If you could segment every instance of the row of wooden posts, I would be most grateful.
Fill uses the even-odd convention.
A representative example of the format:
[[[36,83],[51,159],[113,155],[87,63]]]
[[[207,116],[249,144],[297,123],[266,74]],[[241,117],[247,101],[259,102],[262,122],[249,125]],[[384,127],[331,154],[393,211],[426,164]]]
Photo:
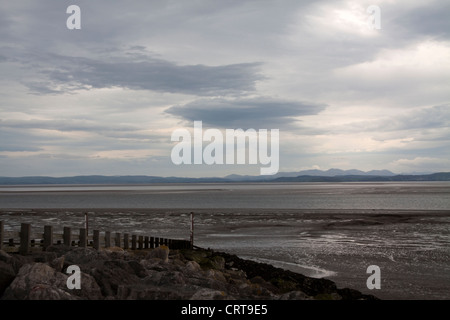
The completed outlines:
[[[53,232],[53,226],[44,226],[44,232],[38,235],[37,239],[32,237],[31,224],[22,223],[19,235],[20,240],[18,250],[20,254],[28,254],[36,247],[40,247],[44,251],[50,246],[56,244],[63,244],[67,246],[92,247],[99,251],[103,242],[105,248],[112,247],[112,239],[114,239],[114,246],[126,249],[136,250],[156,248],[161,245],[165,245],[172,249],[186,249],[194,247],[192,241],[175,239],[171,239],[138,235],[130,235],[128,232],[123,234],[116,232],[113,237],[110,231],[104,231],[104,238],[101,237],[99,230],[93,230],[92,239],[90,241],[86,228],[80,228],[78,235],[73,235],[71,227],[63,227],[62,242],[59,239],[55,244],[55,236],[59,236]],[[4,249],[8,246],[10,250],[16,248],[17,243],[14,238],[5,239],[4,222],[0,220],[0,250]],[[78,237],[77,241],[73,237]]]

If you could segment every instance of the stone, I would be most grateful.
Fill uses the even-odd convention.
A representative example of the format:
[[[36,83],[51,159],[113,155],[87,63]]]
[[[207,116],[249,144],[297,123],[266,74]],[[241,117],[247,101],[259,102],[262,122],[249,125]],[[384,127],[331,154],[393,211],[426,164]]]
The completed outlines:
[[[2,261],[8,263],[9,263],[11,259],[11,255],[10,255],[6,252],[4,250],[0,250],[0,261]]]
[[[30,264],[26,264],[21,267],[17,275],[10,285],[5,291],[2,299],[9,300],[29,300],[38,296],[43,300],[50,300],[57,297],[61,298],[59,294],[60,290],[51,290],[47,287],[64,290],[66,284],[67,276],[61,273],[57,272],[52,268],[46,264],[42,263],[32,263]],[[42,293],[37,294],[32,290],[42,290]]]
[[[0,261],[0,298],[8,286],[12,283],[16,275],[12,266],[4,261]]]
[[[202,288],[195,293],[191,296],[190,300],[223,300],[228,297],[227,296],[225,292],[211,289],[207,288]]]
[[[79,300],[79,298],[61,289],[48,285],[44,284],[40,284],[33,287],[31,291],[29,292],[28,297],[29,300]]]
[[[136,275],[134,271],[125,261],[121,260],[114,260],[110,261],[104,261],[97,267],[90,271],[90,274],[94,277],[95,281],[99,284],[103,296],[113,296],[117,294],[117,291],[120,285],[129,285],[137,283],[139,279]]]
[[[188,261],[185,266],[185,271],[187,271],[189,273],[196,273],[201,272],[201,268],[199,264],[197,262],[193,261]]]
[[[150,259],[155,258],[161,259],[162,261],[167,263],[169,260],[169,248],[166,246],[162,245],[152,250],[147,254],[146,259]]]
[[[49,265],[57,271],[60,272],[62,272],[64,265],[65,259],[63,255],[62,257],[56,258],[49,263]]]
[[[278,300],[309,300],[312,298],[301,291],[291,291],[289,292],[288,292],[278,296]]]

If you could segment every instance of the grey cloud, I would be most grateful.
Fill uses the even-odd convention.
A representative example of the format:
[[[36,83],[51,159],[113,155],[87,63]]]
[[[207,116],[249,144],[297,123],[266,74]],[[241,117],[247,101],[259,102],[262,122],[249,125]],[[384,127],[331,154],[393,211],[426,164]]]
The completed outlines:
[[[221,98],[207,99],[200,99],[184,105],[172,106],[164,112],[189,121],[201,120],[206,124],[216,127],[229,128],[267,128],[286,127],[292,125],[295,121],[294,117],[317,114],[326,108],[326,105],[320,104],[299,102],[267,97],[260,97],[256,98],[250,98],[228,99]]]
[[[422,6],[408,10],[399,6],[395,6],[391,9],[389,8],[386,13],[386,18],[392,21],[388,21],[392,25],[392,29],[388,28],[389,32],[398,33],[409,33],[409,38],[402,34],[402,38],[408,38],[413,39],[419,36],[433,37],[435,39],[450,39],[450,20],[448,17],[450,10],[450,3],[447,1],[434,1],[429,6],[427,2]],[[398,16],[391,20],[388,14],[395,14],[394,9],[398,12]]]
[[[191,94],[203,96],[229,94],[241,94],[248,91],[254,91],[256,82],[262,78],[258,71],[260,63],[245,63],[217,66],[195,65],[179,65],[165,60],[147,56],[144,62],[141,57],[138,61],[114,58],[108,61],[81,57],[71,57],[53,54],[41,58],[36,70],[39,78],[24,81],[25,85],[36,92],[44,94],[51,93],[65,93],[81,89],[119,87],[137,90],[149,90],[163,92]]]
[[[94,133],[107,138],[116,139],[125,139],[129,141],[142,142],[165,142],[168,137],[153,134],[143,133],[141,132],[142,128],[136,126],[120,124],[106,124],[101,122],[84,120],[72,119],[37,120],[0,120],[0,126],[3,130],[7,130],[14,133],[15,136],[19,132],[23,134],[33,129],[38,129],[53,130],[63,132],[87,132]],[[35,131],[32,135],[35,137],[39,136]],[[45,133],[40,137],[45,139]]]
[[[441,105],[430,107],[422,108],[418,110],[403,114],[404,115],[393,118],[378,120],[376,126],[367,126],[368,128],[372,127],[373,130],[382,131],[414,130],[427,129],[448,128],[450,125],[450,103],[445,105]]]

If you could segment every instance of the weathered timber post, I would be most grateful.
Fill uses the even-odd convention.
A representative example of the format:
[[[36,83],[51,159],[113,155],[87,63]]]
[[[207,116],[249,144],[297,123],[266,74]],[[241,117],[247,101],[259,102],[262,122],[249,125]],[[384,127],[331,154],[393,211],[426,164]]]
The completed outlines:
[[[71,228],[69,227],[64,227],[63,230],[63,241],[64,245],[69,246],[71,246]]]
[[[111,247],[111,233],[110,231],[106,231],[105,234],[105,248],[107,248]]]
[[[132,250],[136,250],[136,235],[132,235]]]
[[[143,249],[143,236],[141,235],[139,235],[138,240],[138,249],[141,250]]]
[[[147,249],[149,248],[149,238],[150,237],[146,236],[144,238],[144,248]]]
[[[30,241],[31,229],[31,225],[29,224],[23,223],[21,224],[20,239],[20,244],[19,253],[23,255],[29,253],[30,251]]]
[[[0,221],[0,250],[4,249],[3,248],[4,234],[4,222],[2,221]]]
[[[87,229],[85,228],[80,228],[79,235],[80,245],[78,246],[85,248],[87,247]]]
[[[191,227],[190,242],[190,246],[192,250],[194,246],[194,212],[192,212],[190,213],[191,219]]]
[[[154,237],[150,237],[150,244],[149,244],[151,249],[155,248],[155,241]]]
[[[94,249],[99,250],[100,248],[100,231],[98,230],[93,230],[93,243]]]
[[[88,212],[85,212],[85,224],[86,234],[87,236],[89,231],[88,224]]]
[[[129,235],[130,234],[126,233],[124,235],[124,249],[129,249]]]
[[[53,243],[53,227],[51,226],[44,226],[43,243],[43,250],[46,251],[48,247],[52,245]]]
[[[154,244],[155,242],[155,248],[159,247],[160,243],[159,240],[160,242],[159,237],[155,237]]]
[[[115,246],[120,248],[121,246],[121,233],[115,233]]]

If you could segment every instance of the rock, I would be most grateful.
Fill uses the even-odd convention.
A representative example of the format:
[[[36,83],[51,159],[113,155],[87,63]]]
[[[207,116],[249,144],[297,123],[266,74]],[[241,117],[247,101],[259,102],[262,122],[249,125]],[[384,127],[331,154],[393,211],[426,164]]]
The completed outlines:
[[[278,300],[311,300],[312,298],[301,291],[291,291],[278,296]]]
[[[66,285],[67,276],[61,273],[57,272],[52,268],[46,264],[42,263],[33,263],[31,264],[26,264],[21,267],[17,275],[10,285],[5,291],[2,299],[9,300],[29,300],[38,297],[43,300],[50,300],[50,299],[67,297],[67,294],[60,296],[60,290],[63,290]],[[33,290],[40,290],[40,293],[33,292]],[[55,290],[48,288],[52,286]]]
[[[4,262],[9,263],[11,259],[11,255],[10,255],[6,252],[2,250],[0,250],[0,262]]]
[[[196,273],[201,272],[201,268],[199,264],[197,262],[193,261],[188,261],[185,266],[185,271],[189,273]]]
[[[218,255],[217,255],[210,258],[210,265],[212,269],[223,270],[224,270],[225,266],[225,259],[222,257]]]
[[[141,265],[138,261],[134,260],[131,260],[127,262],[129,267],[133,270],[134,274],[140,278],[143,278],[147,276],[148,274],[146,270],[143,265]]]
[[[136,275],[134,271],[125,261],[121,260],[112,260],[110,261],[104,261],[97,267],[90,271],[90,274],[94,277],[95,281],[99,284],[102,293],[104,297],[111,296],[115,296],[120,285],[129,285],[138,283],[139,278]]]
[[[18,274],[5,291],[2,299],[9,300],[49,300],[102,299],[100,287],[90,275],[84,273],[80,273],[81,289],[68,289],[67,284],[68,275],[57,271],[48,265],[43,263],[33,263],[23,265]]]
[[[162,261],[167,263],[169,260],[169,248],[166,246],[162,245],[150,251],[146,257],[146,259],[150,259],[155,258],[161,259]]]
[[[211,289],[207,288],[203,288],[199,290],[196,293],[191,296],[190,300],[223,300],[228,297],[227,296],[225,292]]]
[[[78,300],[79,298],[61,289],[48,285],[44,284],[40,284],[33,287],[31,291],[28,295],[28,300]]]
[[[78,265],[83,271],[88,272],[89,269],[94,267],[98,265],[102,261],[109,259],[108,255],[102,251],[98,251],[92,248],[84,248],[76,247],[69,250],[63,255],[65,260],[65,265]]]
[[[9,256],[11,257],[11,259],[8,263],[13,267],[15,273],[17,274],[22,266],[26,264],[34,262],[33,261],[33,259],[29,256],[25,256],[17,254],[13,254]]]
[[[192,295],[192,291],[187,293],[181,288],[173,286],[171,287],[162,287],[146,284],[140,284],[132,286],[120,286],[117,293],[117,299],[122,300],[186,300]]]
[[[14,279],[16,275],[12,266],[4,261],[0,261],[0,297],[1,297],[7,287],[11,284]]]
[[[62,257],[56,258],[48,264],[57,271],[60,272],[62,272],[64,265],[64,263],[65,259],[63,255]]]
[[[202,249],[171,250],[169,260],[169,247],[163,246],[149,250],[124,251],[118,248],[112,248],[98,251],[91,248],[53,246],[41,255],[37,253],[25,256],[0,251],[0,299],[33,299],[44,300],[59,299],[105,300],[122,299],[181,299],[185,300],[192,299],[238,299],[242,300],[263,299],[295,300],[314,299],[370,299],[375,298],[351,289],[337,289],[334,282],[324,279],[316,279],[261,263],[241,259],[234,255]],[[81,270],[81,289],[67,289],[68,274],[64,272],[69,265],[78,265]]]
[[[60,245],[53,245],[49,246],[46,248],[46,252],[52,252],[56,253],[58,257],[63,255],[70,251],[73,247],[66,246],[62,244],[58,244]]]
[[[68,289],[64,290],[67,291],[83,300],[100,300],[104,299],[101,289],[94,278],[90,275],[83,272],[81,272],[80,279],[81,285],[81,289],[74,289],[70,290]]]
[[[56,253],[54,252],[41,252],[39,253],[32,253],[30,256],[33,260],[35,262],[49,263],[58,257]]]

